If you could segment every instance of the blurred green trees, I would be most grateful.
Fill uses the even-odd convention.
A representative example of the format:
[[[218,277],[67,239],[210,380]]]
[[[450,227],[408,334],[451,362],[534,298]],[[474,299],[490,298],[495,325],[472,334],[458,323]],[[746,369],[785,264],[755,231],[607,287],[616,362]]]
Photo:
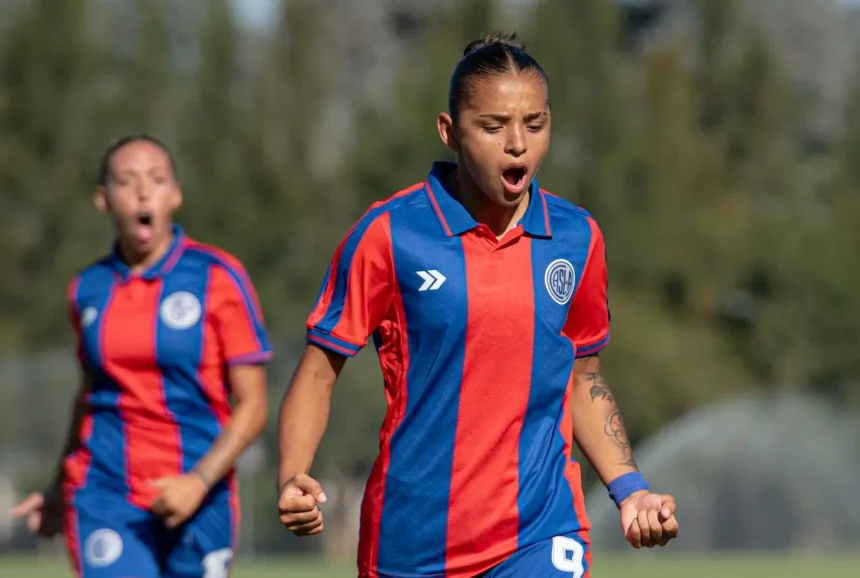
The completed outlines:
[[[350,39],[336,41],[332,12],[315,0],[290,0],[265,29],[242,29],[226,0],[193,7],[154,0],[125,3],[36,1],[0,11],[0,249],[4,263],[0,287],[0,350],[12,356],[68,346],[63,287],[74,272],[107,249],[112,230],[90,207],[97,158],[110,139],[126,132],[151,131],[173,145],[187,199],[181,218],[195,238],[225,247],[244,261],[257,284],[274,337],[289,364],[303,341],[303,323],[335,245],[368,204],[422,179],[432,160],[444,153],[435,134],[434,117],[446,105],[447,78],[467,41],[494,28],[517,28],[550,75],[555,145],[541,172],[541,185],[586,207],[597,217],[607,237],[614,327],[606,368],[636,440],[692,407],[737,391],[758,388],[803,388],[858,406],[860,303],[853,288],[860,283],[860,68],[837,134],[811,134],[804,113],[813,97],[786,76],[765,34],[739,15],[736,1],[702,0],[686,33],[633,41],[610,0],[545,0],[509,13],[490,0],[465,0],[407,17],[392,2],[375,4],[377,28],[358,18]],[[380,378],[371,352],[351,364],[341,384],[319,468],[348,475],[362,475],[374,453],[382,405]],[[378,53],[351,66],[356,45]],[[274,379],[276,396],[285,384]]]

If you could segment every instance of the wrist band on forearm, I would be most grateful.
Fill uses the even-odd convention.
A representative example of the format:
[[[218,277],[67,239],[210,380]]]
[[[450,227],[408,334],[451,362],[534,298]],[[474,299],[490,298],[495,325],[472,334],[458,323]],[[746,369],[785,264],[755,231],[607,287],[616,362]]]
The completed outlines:
[[[613,500],[617,507],[632,494],[639,491],[651,489],[649,485],[640,472],[631,472],[617,477],[608,484],[607,488],[611,499]]]

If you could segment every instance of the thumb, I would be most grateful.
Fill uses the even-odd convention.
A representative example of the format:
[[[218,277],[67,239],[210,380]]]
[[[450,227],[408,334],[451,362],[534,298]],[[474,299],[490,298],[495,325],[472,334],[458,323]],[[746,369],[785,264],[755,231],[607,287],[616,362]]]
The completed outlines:
[[[169,486],[172,478],[164,477],[166,478],[160,478],[148,481],[147,484],[152,487],[159,489],[164,489]]]
[[[21,518],[30,514],[42,508],[44,504],[44,495],[40,493],[33,493],[28,496],[11,510],[11,516],[15,519]]]
[[[326,502],[327,498],[320,483],[308,475],[301,474],[293,478],[292,482],[288,484],[287,489],[288,495],[302,495],[302,493],[311,495],[320,503]],[[301,493],[288,493],[296,491],[293,489],[298,489]]]
[[[674,497],[670,495],[661,496],[661,506],[659,514],[660,520],[661,522],[665,522],[675,514],[676,508],[676,502]]]

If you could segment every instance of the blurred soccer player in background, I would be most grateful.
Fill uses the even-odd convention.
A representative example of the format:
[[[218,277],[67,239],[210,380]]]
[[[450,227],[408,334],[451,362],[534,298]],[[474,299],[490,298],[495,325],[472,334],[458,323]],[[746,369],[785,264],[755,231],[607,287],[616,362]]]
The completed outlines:
[[[280,513],[282,523],[296,535],[315,534],[323,530],[323,488],[308,475],[327,422],[333,385],[347,358],[354,356],[372,335],[380,359],[388,406],[381,433],[381,450],[368,482],[362,508],[358,564],[360,577],[446,576],[452,578],[484,576],[500,578],[587,576],[590,567],[589,522],[585,512],[579,465],[570,457],[574,438],[596,469],[619,508],[623,532],[634,547],[663,546],[678,533],[673,497],[653,493],[637,469],[615,400],[601,374],[599,353],[610,341],[604,239],[590,213],[538,188],[535,176],[549,148],[551,117],[547,77],[540,66],[512,36],[497,34],[469,44],[450,82],[449,112],[438,115],[439,137],[457,155],[457,163],[436,163],[425,181],[370,207],[338,247],[308,322],[308,344],[282,405],[280,421]]]
[[[68,287],[68,301],[77,336],[82,382],[67,445],[56,476],[45,491],[28,496],[12,514],[27,518],[30,530],[49,538],[64,529],[74,568],[82,578],[227,577],[238,532],[238,499],[233,470],[236,459],[264,427],[267,413],[265,362],[272,357],[261,311],[250,279],[237,259],[221,250],[192,241],[172,219],[183,201],[170,152],[151,136],[139,135],[122,138],[104,153],[95,198],[96,207],[114,218],[118,238],[111,254],[83,270]]]

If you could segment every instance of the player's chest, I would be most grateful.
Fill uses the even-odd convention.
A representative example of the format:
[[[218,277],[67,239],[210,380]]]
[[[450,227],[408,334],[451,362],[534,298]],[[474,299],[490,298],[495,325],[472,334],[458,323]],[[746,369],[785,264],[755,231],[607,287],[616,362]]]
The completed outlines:
[[[135,370],[176,366],[197,367],[205,357],[211,320],[206,316],[205,287],[195,280],[178,278],[149,280],[135,279],[80,296],[79,301],[81,339],[85,358],[90,367],[109,370]]]
[[[521,236],[512,243],[500,246],[494,240],[471,234],[443,239],[433,238],[423,242],[419,235],[398,247],[395,243],[394,254],[396,276],[408,326],[447,331],[478,329],[511,334],[542,328],[559,334],[564,324],[585,260],[585,252],[574,250],[568,245],[550,240]]]

